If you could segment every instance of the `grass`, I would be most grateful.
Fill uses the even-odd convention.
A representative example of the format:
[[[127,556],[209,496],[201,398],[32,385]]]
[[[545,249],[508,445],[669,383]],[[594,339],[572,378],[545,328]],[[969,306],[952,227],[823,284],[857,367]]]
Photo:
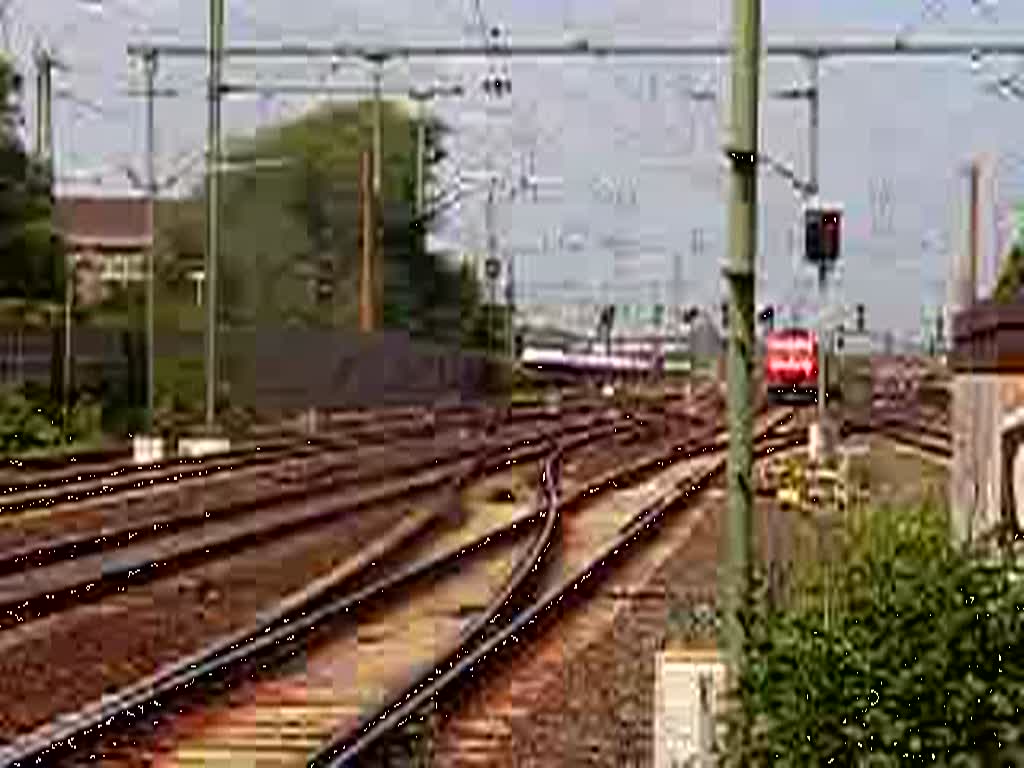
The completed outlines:
[[[534,404],[539,405],[544,403],[544,392],[534,389],[518,389],[512,391],[509,398],[510,402],[515,405],[521,405]]]
[[[858,502],[856,494],[851,494],[851,502],[844,517],[825,521],[815,515],[797,511],[790,512],[790,528],[792,564],[790,574],[791,595],[804,605],[815,605],[821,594],[806,599],[820,586],[823,576],[838,567],[856,552],[866,555],[885,548],[887,534],[869,541],[863,537],[868,529],[895,532],[904,522],[911,524],[927,510],[946,510],[949,476],[946,470],[913,454],[903,452],[884,439],[871,438],[868,443],[869,451],[863,455],[850,457],[848,481],[851,491],[855,486],[867,491]]]
[[[82,453],[103,450],[114,446],[114,441],[109,437],[97,437],[86,440],[82,440],[45,448],[30,450],[18,455],[18,459],[28,459],[47,458],[63,456],[72,456]]]
[[[850,464],[851,474],[868,486],[874,502],[885,505],[910,506],[947,498],[949,477],[947,470],[908,452],[900,450],[884,439],[872,438],[869,443],[870,451],[866,456],[852,458]]]

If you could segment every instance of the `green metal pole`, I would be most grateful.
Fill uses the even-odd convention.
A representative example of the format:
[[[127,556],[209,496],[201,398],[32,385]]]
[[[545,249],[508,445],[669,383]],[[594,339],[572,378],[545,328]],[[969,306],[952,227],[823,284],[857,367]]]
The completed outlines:
[[[157,189],[155,165],[155,83],[158,63],[156,52],[149,52],[144,59],[146,86],[146,179],[147,217],[150,236],[150,241],[146,256],[146,294],[145,298],[146,330],[146,398],[145,435],[153,435],[155,420],[155,277],[156,219],[155,212]]]
[[[210,47],[209,51],[207,184],[206,215],[207,222],[206,243],[206,392],[205,415],[207,428],[213,430],[216,411],[217,359],[216,350],[217,320],[217,269],[220,253],[220,218],[221,114],[221,94],[224,33],[224,0],[210,0],[209,13]]]
[[[382,130],[382,67],[378,64],[373,73],[373,111],[372,188],[373,232],[373,263],[371,288],[373,299],[374,330],[383,322],[383,285],[381,276],[382,264],[382,248],[384,221],[383,215],[382,178]]]
[[[416,207],[415,214],[418,219],[424,215],[425,183],[426,124],[426,110],[424,106],[424,100],[420,99],[418,102],[416,132],[416,190],[415,199]]]
[[[495,208],[496,178],[492,177],[489,181],[489,186],[485,212],[485,225],[487,241],[487,258],[488,262],[486,266],[490,301],[488,321],[488,350],[491,357],[495,354],[495,347],[497,326],[495,312],[497,297],[497,275],[490,274],[490,265],[496,262],[498,255],[498,244],[495,223]],[[488,168],[492,167],[488,161]]]
[[[739,614],[749,604],[752,555],[753,459],[752,359],[754,330],[754,303],[757,219],[757,175],[760,42],[760,0],[734,0],[734,56],[733,60],[731,145],[727,150],[731,163],[731,176],[729,213],[730,259],[726,270],[730,291],[729,339],[727,365],[728,377],[728,412],[730,436],[728,463],[728,517],[724,532],[723,550],[725,557],[722,590],[723,643],[734,681],[740,670],[745,652],[745,640]]]
[[[39,157],[52,177],[53,173],[52,109],[52,77],[54,65],[54,60],[49,52],[41,49],[37,54],[37,103],[36,150]]]
[[[817,403],[819,430],[819,456],[826,461],[830,455],[831,447],[829,441],[827,400],[830,336],[828,324],[828,265],[822,263],[819,267],[818,279],[820,311],[818,341],[818,366],[819,370]],[[820,146],[820,58],[815,55],[808,58],[808,71],[810,84],[807,90],[809,102],[809,133],[810,175],[807,192],[808,202],[816,202],[820,193],[820,174],[819,170]]]
[[[36,152],[43,165],[50,188],[51,197],[55,195],[55,165],[53,141],[53,121],[52,116],[53,94],[52,80],[55,61],[50,52],[42,48],[37,54]],[[63,356],[61,390],[62,429],[66,439],[69,425],[73,358],[71,333],[72,329],[72,313],[74,298],[74,273],[71,256],[65,256],[63,266],[64,280],[63,333]]]
[[[515,363],[514,340],[514,321],[516,301],[516,294],[514,260],[514,255],[510,252],[507,259],[506,274],[506,312],[505,316],[506,352],[509,361]]]
[[[381,85],[382,73],[379,66],[374,70],[373,77],[373,189],[375,202],[379,207],[382,183],[382,89]]]

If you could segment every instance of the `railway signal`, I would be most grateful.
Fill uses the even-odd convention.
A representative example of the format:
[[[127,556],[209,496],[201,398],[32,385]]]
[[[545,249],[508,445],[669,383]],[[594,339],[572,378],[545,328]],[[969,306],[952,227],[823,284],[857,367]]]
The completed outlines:
[[[334,266],[332,260],[328,257],[318,260],[315,279],[315,290],[317,303],[328,304],[332,302],[334,297]]]
[[[774,330],[774,306],[768,306],[761,312],[760,319],[769,332]]]
[[[328,305],[333,301],[334,295],[334,291],[333,280],[329,277],[321,276],[317,278],[315,287],[316,301],[323,305]]]
[[[606,305],[601,308],[598,320],[598,336],[600,341],[603,341],[606,349],[606,354],[611,355],[611,350],[612,332],[614,325],[616,310],[615,305]]]
[[[837,207],[822,207],[812,206],[805,209],[805,257],[811,263],[827,269],[838,261],[840,254],[842,213]]]
[[[485,93],[498,97],[506,96],[511,93],[511,80],[507,76],[495,75],[490,75],[483,80],[482,87]]]
[[[485,266],[486,276],[489,281],[495,281],[499,278],[501,270],[501,264],[499,259],[491,257],[486,260]]]
[[[856,304],[856,324],[857,332],[862,334],[866,332],[865,309],[865,304]]]

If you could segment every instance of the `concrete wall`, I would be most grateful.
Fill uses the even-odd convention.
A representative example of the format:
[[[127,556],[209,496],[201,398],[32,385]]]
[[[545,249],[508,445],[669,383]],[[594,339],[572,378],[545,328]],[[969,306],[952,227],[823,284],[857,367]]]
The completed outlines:
[[[959,543],[983,537],[1001,524],[1010,524],[1019,532],[1024,532],[1024,373],[1003,373],[966,373],[955,376],[953,395],[952,428],[954,447],[950,497],[952,501],[954,539]]]
[[[1011,525],[1016,534],[1024,533],[1024,374],[1016,374],[1002,378],[1000,390],[1001,399],[999,480],[1001,493],[1001,517]]]
[[[1004,305],[985,300],[953,317],[953,344],[950,359],[954,372],[952,423],[954,450],[951,484],[954,538],[958,541],[976,540],[997,527],[1006,527],[1019,537],[1024,533],[1024,301]]]
[[[402,333],[380,333],[369,336],[353,333],[299,329],[275,328],[259,330],[225,330],[218,336],[222,383],[228,388],[235,404],[259,410],[297,410],[311,407],[334,408],[426,403],[451,399],[475,399],[487,394],[492,371],[482,354],[415,340]],[[75,328],[72,336],[73,380],[79,386],[117,385],[135,391],[137,402],[142,403],[142,367],[145,353],[144,338],[138,333],[83,327]],[[63,343],[60,331],[0,329],[0,385],[15,385],[26,382],[59,387]],[[159,333],[156,338],[157,360],[193,361],[202,376],[203,336],[197,333]]]
[[[950,475],[950,491],[953,537],[957,543],[965,543],[991,527],[998,519],[998,498],[999,468],[996,460],[997,446],[997,424],[999,419],[998,376],[991,374],[957,375],[953,384],[951,424],[953,437],[954,459]]]
[[[256,408],[293,409],[311,407],[333,408],[378,406],[393,404],[429,404],[439,399],[473,399],[483,394],[487,384],[487,365],[482,356],[436,345],[418,342],[401,333],[380,333],[370,336],[348,333],[277,329],[251,332],[238,331],[228,335],[225,344],[232,396],[241,404]]]

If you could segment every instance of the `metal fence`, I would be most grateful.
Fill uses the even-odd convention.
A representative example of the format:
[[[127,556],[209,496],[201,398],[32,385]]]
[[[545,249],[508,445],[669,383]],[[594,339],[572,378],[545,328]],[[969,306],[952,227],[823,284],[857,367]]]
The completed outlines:
[[[222,342],[225,353],[225,376],[231,401],[245,407],[274,409],[362,407],[391,404],[431,403],[443,399],[474,399],[487,393],[489,380],[489,364],[484,356],[449,347],[414,341],[402,333],[382,333],[369,336],[351,333],[281,329],[236,331],[228,333]]]
[[[220,389],[233,406],[260,411],[297,410],[311,408],[369,407],[392,404],[423,404],[446,400],[471,400],[487,395],[494,371],[484,354],[418,341],[402,333],[359,334],[325,330],[275,328],[224,330],[219,337]],[[143,335],[134,331],[76,328],[71,339],[74,389],[127,391],[141,403],[145,349]],[[0,330],[0,386],[8,387],[31,383],[61,391],[64,340],[61,331],[8,328]],[[203,334],[161,333],[156,337],[157,391],[171,387],[202,392]],[[160,381],[161,374],[176,367],[182,374]]]
[[[0,385],[7,387],[20,385],[27,382],[45,385],[50,384],[53,345],[51,336],[48,332],[32,331],[23,331],[19,329],[1,329],[0,334]]]
[[[64,351],[64,337],[62,331],[30,328],[0,328],[0,386],[13,387],[30,384],[57,389],[61,386]],[[73,381],[79,386],[89,387],[120,380],[131,374],[132,347],[138,344],[138,334],[83,327],[72,334]]]

